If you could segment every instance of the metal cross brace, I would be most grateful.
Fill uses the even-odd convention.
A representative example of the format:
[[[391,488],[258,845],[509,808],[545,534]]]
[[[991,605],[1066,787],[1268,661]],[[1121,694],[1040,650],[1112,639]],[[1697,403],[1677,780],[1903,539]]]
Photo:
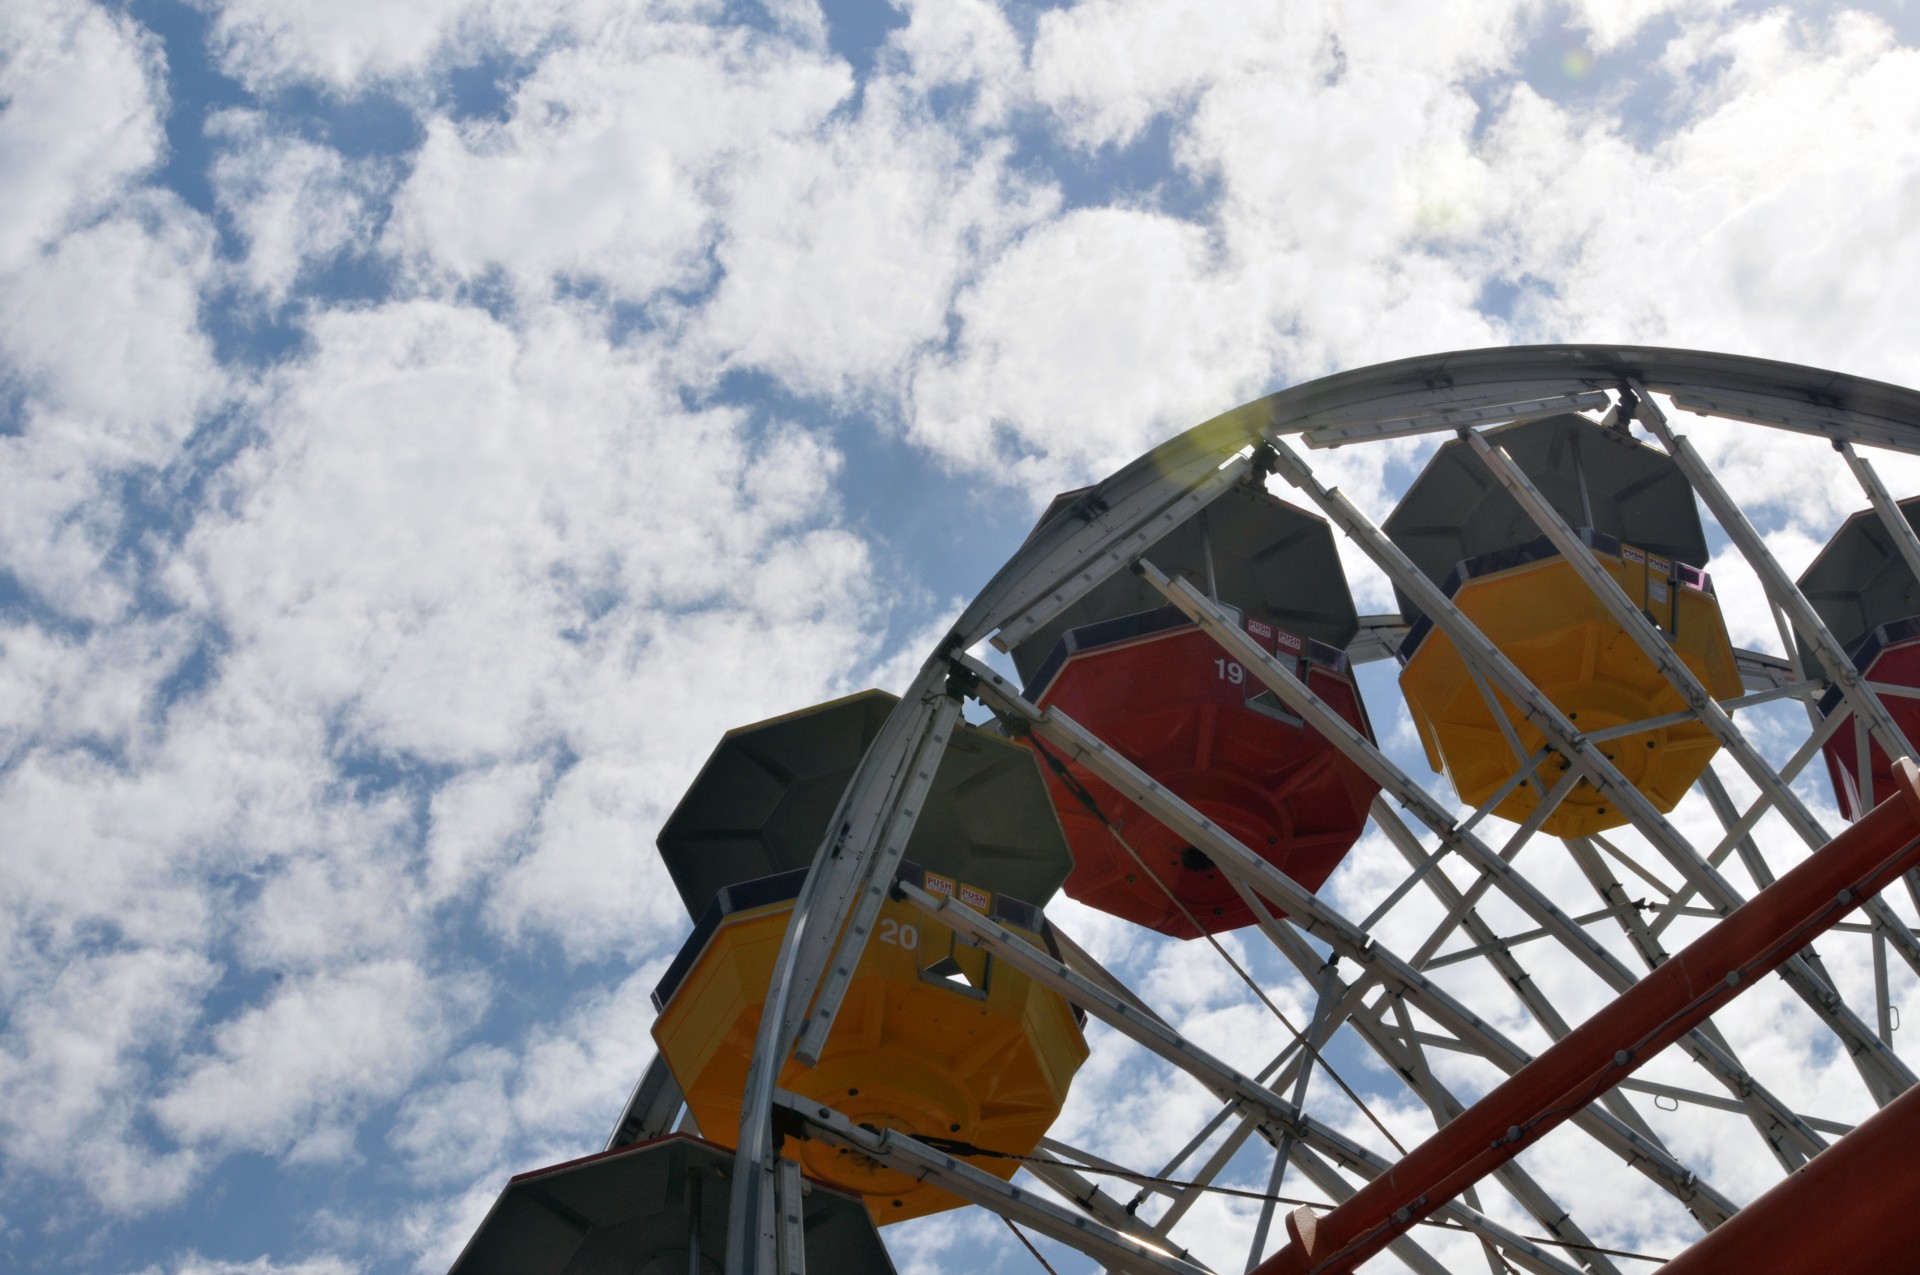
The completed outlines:
[[[1188,1074],[1222,1098],[1238,1102],[1250,1111],[1264,1136],[1275,1144],[1288,1133],[1307,1145],[1337,1153],[1355,1163],[1371,1164],[1376,1172],[1386,1169],[1387,1163],[1360,1144],[1314,1118],[1305,1116],[1278,1094],[1189,1041],[1156,1018],[1150,1018],[992,920],[947,896],[934,895],[903,881],[897,888],[909,903],[1059,994]],[[1486,1219],[1461,1205],[1461,1224],[1478,1229]]]
[[[977,693],[994,709],[1026,724],[1204,852],[1230,876],[1243,876],[1259,894],[1273,899],[1288,911],[1290,921],[1366,966],[1375,966],[1382,981],[1420,999],[1427,1012],[1456,1032],[1471,1034],[1485,1044],[1490,1057],[1508,1059],[1516,1070],[1529,1056],[1404,960],[1383,949],[1342,915],[1250,850],[1065,715],[1053,709],[1043,712],[1019,697],[1003,676],[967,656],[958,660],[978,676]],[[1667,1154],[1605,1112],[1588,1110],[1577,1117],[1596,1137],[1687,1204],[1710,1227],[1733,1214],[1732,1203]]]
[[[1618,993],[1637,981],[1627,967],[1481,840],[1451,823],[1444,810],[1399,768],[1271,656],[1259,648],[1227,614],[1185,582],[1172,580],[1143,560],[1141,573],[1267,686],[1288,707],[1368,773],[1464,858],[1485,873],[1506,895]],[[1756,1104],[1755,1123],[1764,1131],[1784,1125],[1793,1137],[1816,1149],[1821,1145],[1809,1130],[1795,1129],[1793,1111],[1751,1080],[1751,1075],[1712,1040],[1692,1032],[1678,1043],[1731,1092]],[[1442,874],[1429,874],[1430,888],[1440,893],[1451,915],[1462,899]],[[1516,965],[1508,981],[1517,987],[1525,975]],[[1376,803],[1376,821],[1392,834]],[[1483,941],[1493,939],[1492,930],[1485,930]]]
[[[883,1165],[936,1184],[950,1192],[1077,1249],[1111,1267],[1153,1275],[1210,1275],[1208,1268],[1123,1233],[983,1171],[953,1155],[939,1151],[895,1129],[868,1130],[841,1113],[796,1094],[781,1090],[775,1092],[777,1105],[799,1116],[811,1135],[855,1151]]]
[[[943,720],[951,722],[954,707],[945,694],[948,669],[942,659],[929,660],[884,724],[842,796],[798,896],[774,966],[745,1083],[729,1207],[727,1275],[758,1275],[773,1270],[778,1259],[777,1148],[772,1126],[772,1103],[777,1077],[792,1050],[835,943],[875,862],[883,832],[896,827],[907,784],[906,765]]]
[[[1646,839],[1714,905],[1730,912],[1742,900],[1734,889],[1613,765],[1437,587],[1343,495],[1320,484],[1302,458],[1281,440],[1272,440],[1276,468],[1350,536],[1450,639],[1467,663],[1478,665],[1581,775],[1632,821]],[[1875,1099],[1883,1105],[1914,1082],[1914,1072],[1858,1018],[1828,982],[1797,955],[1779,968],[1783,978],[1847,1045],[1849,1055]]]
[[[1674,688],[1695,715],[1812,850],[1825,844],[1831,837],[1792,788],[1772,768],[1659,631],[1633,602],[1580,538],[1502,447],[1495,446],[1478,432],[1464,432],[1470,447],[1496,481],[1517,501],[1555,546],[1611,617]],[[1868,913],[1887,926],[1904,959],[1920,973],[1920,944],[1907,935],[1882,898],[1867,903]],[[1900,521],[1910,540],[1913,531]]]

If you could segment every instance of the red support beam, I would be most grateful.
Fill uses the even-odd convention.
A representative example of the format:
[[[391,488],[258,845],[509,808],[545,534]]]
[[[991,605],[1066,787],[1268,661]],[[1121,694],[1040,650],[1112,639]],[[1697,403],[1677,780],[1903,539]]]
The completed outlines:
[[[1255,1275],[1344,1275],[1408,1229],[1598,1098],[1920,860],[1920,770],[1906,758],[1896,763],[1896,792],[1862,819],[1717,924],[1540,1055],[1323,1218],[1303,1208],[1288,1218],[1289,1244],[1256,1269]]]
[[[1920,1135],[1920,1086],[1914,1087],[1790,1175],[1662,1268],[1661,1275],[1718,1275],[1722,1272],[1764,1271],[1771,1275],[1879,1275],[1912,1269],[1920,1259]]]

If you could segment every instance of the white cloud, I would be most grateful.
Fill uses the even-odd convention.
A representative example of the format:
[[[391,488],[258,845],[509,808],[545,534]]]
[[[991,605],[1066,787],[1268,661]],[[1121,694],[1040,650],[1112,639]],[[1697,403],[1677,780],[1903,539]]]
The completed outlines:
[[[183,1143],[282,1154],[294,1150],[302,1137],[354,1118],[367,1106],[399,1097],[469,1024],[486,996],[482,983],[468,976],[433,976],[408,961],[378,961],[339,973],[287,980],[268,1001],[216,1028],[212,1053],[186,1059],[184,1074],[153,1102],[154,1116]]]
[[[438,901],[464,892],[476,879],[489,875],[531,821],[532,806],[549,777],[546,766],[530,763],[472,769],[438,788],[431,801],[426,853],[428,861],[425,890]]]
[[[1008,144],[991,142],[974,153],[946,129],[921,119],[900,85],[877,79],[868,83],[863,108],[853,121],[829,123],[814,136],[766,147],[749,162],[729,168],[723,178],[725,229],[713,253],[724,274],[690,334],[689,357],[698,365],[763,368],[799,392],[830,396],[869,387],[898,394],[904,369],[917,351],[943,341],[952,291],[976,260],[989,255],[1019,229],[1053,210],[1053,191],[1029,187],[1007,173]]]
[[[1825,22],[1795,18],[1783,7],[1755,16],[1700,19],[1672,47],[1669,71],[1700,83],[1693,110],[1674,132],[1642,150],[1602,119],[1573,116],[1519,88],[1488,139],[1511,254],[1506,269],[1551,280],[1554,289],[1529,309],[1529,329],[1587,340],[1652,342],[1764,355],[1911,384],[1919,367],[1903,342],[1886,338],[1905,323],[1898,299],[1914,287],[1914,256],[1904,249],[1915,208],[1920,146],[1906,123],[1920,108],[1915,50],[1898,47],[1882,22],[1850,11]]]
[[[531,850],[503,874],[488,907],[489,920],[514,940],[532,931],[556,935],[570,956],[581,960],[613,952],[656,952],[684,923],[683,909],[643,829],[657,825],[666,812],[659,802],[646,799],[653,779],[643,767],[586,762],[563,775],[544,807]]]
[[[219,1260],[206,1258],[195,1252],[171,1258],[168,1264],[147,1267],[140,1275],[356,1275],[364,1269],[361,1265],[330,1255],[326,1255],[288,1262],[278,1262],[263,1255],[250,1261]]]
[[[132,474],[152,475],[174,459],[200,413],[219,401],[227,389],[198,321],[201,290],[211,270],[211,240],[203,225],[168,197],[140,198],[126,211],[61,240],[0,281],[0,362],[21,398],[22,432],[0,436],[0,463],[10,472],[9,499],[0,510],[0,559],[43,604],[72,616],[97,620],[118,614],[129,602],[124,568],[107,562],[122,531],[120,500],[112,484]]]
[[[8,197],[0,209],[0,272],[19,267],[34,252],[111,204],[129,182],[160,161],[165,146],[159,119],[165,103],[157,41],[128,15],[73,0],[22,0],[0,32],[0,172],[7,173]]]
[[[601,286],[615,300],[644,301],[661,288],[699,288],[711,278],[706,256],[716,232],[715,186],[736,166],[750,180],[760,149],[816,127],[853,87],[845,66],[806,49],[746,33],[670,22],[613,22],[545,58],[518,86],[506,122],[432,119],[409,180],[396,199],[391,239],[428,278],[474,279],[496,269],[532,296],[546,295],[560,282]]]
[[[913,85],[922,92],[952,86],[964,88],[973,94],[968,121],[977,127],[1000,124],[1020,97],[1019,83],[1025,60],[1023,47],[1006,14],[989,0],[907,0],[898,6],[910,15],[907,26],[892,33],[887,47],[905,57]]]
[[[363,165],[352,165],[335,150],[275,132],[269,120],[259,112],[232,110],[211,115],[205,129],[224,145],[210,172],[220,206],[232,219],[247,248],[245,270],[250,284],[273,305],[283,301],[303,271],[319,266],[340,253],[370,247],[372,220],[369,191],[378,178]]]
[[[140,1211],[177,1200],[190,1185],[198,1159],[190,1153],[153,1154],[132,1135],[144,1090],[153,1083],[147,1052],[177,1048],[197,1017],[197,1002],[215,980],[218,972],[198,951],[147,949],[108,952],[76,959],[48,976],[37,997],[19,998],[18,983],[30,971],[16,967],[11,974],[7,1028],[0,1036],[0,1089],[10,1096],[0,1120],[0,1141],[11,1164],[47,1173],[80,1175],[93,1196],[109,1209]]]
[[[914,668],[955,603],[890,578],[842,510],[843,453],[891,430],[957,473],[953,488],[1013,484],[1041,499],[1276,383],[1392,356],[1539,335],[1731,346],[1907,381],[1915,54],[1857,14],[1827,22],[1656,0],[1575,12],[1604,58],[1672,9],[1678,34],[1623,92],[1558,106],[1515,81],[1537,6],[1267,7],[1205,23],[1170,1],[1102,0],[1012,17],[986,2],[908,4],[863,83],[831,51],[818,5],[383,5],[209,4],[211,53],[252,97],[240,108],[167,120],[162,41],[110,8],[34,3],[0,30],[0,165],[19,181],[0,217],[0,564],[26,594],[0,627],[0,1014],[1,1151],[27,1181],[85,1185],[74,1215],[104,1218],[225,1197],[245,1153],[403,1184],[383,1211],[337,1200],[293,1257],[233,1252],[190,1230],[154,1275],[339,1275],[359,1262],[444,1268],[509,1172],[593,1149],[647,1055],[645,989],[687,924],[647,842],[722,730]],[[1156,941],[1068,901],[1062,923],[1197,1037],[1244,1066],[1285,1036],[1207,948]],[[1793,570],[1861,500],[1822,444],[1682,420]],[[1214,1111],[1213,1099],[1099,1028],[1060,1131],[1151,1169]],[[1725,1019],[1729,1037],[1769,1084],[1825,1114],[1859,1114],[1861,1087],[1801,1007],[1771,987]],[[1529,1163],[1586,1218],[1602,1213],[1664,1251],[1690,1232],[1655,1188],[1570,1135]],[[1735,1120],[1656,1116],[1672,1145],[1737,1194],[1772,1176]],[[299,340],[262,371],[223,366],[201,320],[208,303],[288,316]],[[413,113],[425,143],[372,167],[289,113],[309,124],[371,100]],[[905,1269],[1026,1258],[993,1226],[956,1216],[902,1232]],[[1314,454],[1315,465],[1377,517],[1425,444]],[[167,123],[210,128],[213,219],[155,187]],[[1531,1048],[1546,1038],[1496,975],[1466,962],[1440,981]],[[1404,878],[1404,860],[1368,837],[1327,892],[1358,915]],[[400,266],[390,295],[348,304],[316,291],[328,263],[354,256]],[[1606,999],[1598,980],[1541,942],[1527,957],[1571,1019]],[[498,120],[446,115],[450,73],[502,67],[510,89]],[[1225,1263],[1252,1223],[1246,1206],[1208,1203],[1181,1230]],[[1301,1016],[1305,984],[1245,934],[1227,941],[1287,1012]],[[1771,646],[1771,625],[1749,581],[1716,563],[1736,639]],[[1521,866],[1559,898],[1586,907],[1592,889],[1563,855],[1529,851]],[[1380,1068],[1354,1061],[1386,1120],[1410,1137],[1426,1120]],[[1381,928],[1403,953],[1423,943],[1440,910],[1417,892]],[[1822,943],[1850,996],[1872,983],[1863,943]],[[1512,325],[1479,312],[1489,278],[1521,289]],[[1435,1055],[1463,1095],[1485,1089],[1488,1068]],[[746,408],[728,371],[756,372],[775,392]],[[1503,934],[1531,923],[1494,895],[1481,910]],[[1378,1136],[1315,1079],[1313,1092],[1361,1138]],[[1695,802],[1675,817],[1698,840],[1718,835]],[[1902,495],[1920,468],[1886,462]]]
[[[1039,493],[1037,500],[1115,466],[1173,430],[1254,395],[1270,375],[1277,335],[1262,299],[1264,283],[1220,268],[1201,227],[1145,210],[1093,209],[1071,212],[1021,237],[955,304],[964,327],[956,353],[927,359],[915,379],[912,441],[973,470],[987,471]]]
[[[403,1243],[423,1271],[449,1265],[510,1175],[597,1150],[620,1113],[629,1091],[654,1051],[648,1031],[653,1017],[647,995],[664,970],[664,959],[643,966],[617,984],[582,995],[520,1037],[511,1048],[476,1046],[458,1054],[445,1074],[419,1087],[401,1106],[389,1140],[419,1182],[434,1183],[471,1183],[409,1213],[402,1224]]]
[[[490,0],[426,0],[419,4],[395,5],[369,0],[329,3],[310,0],[227,0],[215,5],[209,43],[224,71],[259,92],[303,81],[314,81],[333,92],[349,96],[369,83],[416,73],[462,34],[489,29],[496,7]]]

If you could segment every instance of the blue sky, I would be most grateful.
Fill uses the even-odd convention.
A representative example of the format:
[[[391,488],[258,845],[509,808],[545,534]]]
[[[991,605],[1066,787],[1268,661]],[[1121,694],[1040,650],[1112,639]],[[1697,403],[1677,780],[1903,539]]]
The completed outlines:
[[[687,928],[651,852],[652,834],[723,729],[874,684],[897,685],[1056,491],[1091,480],[1177,430],[1284,384],[1405,354],[1530,340],[1630,341],[1728,349],[1920,384],[1908,299],[1920,284],[1920,17],[1911,9],[1682,0],[1195,7],[1154,0],[1075,3],[378,0],[17,0],[0,24],[0,1111],[0,1266],[178,1275],[309,1275],[442,1269],[507,1174],[597,1148],[650,1053],[646,991]],[[1796,567],[1860,499],[1819,449],[1702,426],[1696,436]],[[1062,919],[1202,1039],[1279,1040],[1204,950],[1141,942],[1068,903]],[[1074,1134],[1154,1164],[1204,1118],[1197,1092],[1147,1101],[1153,1069],[1107,1042],[1068,1109]],[[1031,1265],[1005,1233],[956,1216],[898,1229],[902,1270]],[[1822,1109],[1859,1114],[1857,1090],[1814,1033],[1790,1037],[1778,1083]],[[1379,515],[1423,454],[1417,445],[1330,454],[1323,471]],[[1689,1232],[1630,1175],[1598,1171],[1624,1237],[1671,1252]],[[1708,1120],[1676,1133],[1745,1198],[1772,1170]],[[1328,890],[1357,917],[1384,891],[1398,860],[1372,837]],[[1730,574],[1722,585],[1736,642],[1776,645],[1754,588]],[[1365,683],[1385,740],[1416,767],[1387,668]],[[1232,1260],[1252,1215],[1222,1203],[1193,1220]],[[1247,950],[1276,997],[1298,1009],[1309,993],[1276,959]],[[1387,609],[1385,584],[1352,560],[1362,611]],[[1749,1020],[1760,1041],[1790,1013],[1769,1000]],[[1339,1054],[1369,1086],[1386,1085],[1349,1041]],[[1888,463],[1903,496],[1920,474]]]

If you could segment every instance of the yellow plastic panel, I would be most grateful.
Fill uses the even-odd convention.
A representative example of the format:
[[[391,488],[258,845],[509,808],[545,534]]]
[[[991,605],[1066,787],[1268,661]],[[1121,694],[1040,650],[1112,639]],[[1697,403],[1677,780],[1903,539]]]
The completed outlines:
[[[883,907],[818,1066],[810,1070],[790,1061],[778,1080],[781,1086],[836,1108],[857,1122],[1019,1155],[1030,1153],[1057,1116],[1088,1047],[1065,1000],[977,949],[956,941],[952,932],[905,903],[889,900]],[[741,1097],[765,995],[793,904],[787,902],[727,916],[654,1024],[652,1031],[705,1137],[731,1145],[737,1135]],[[854,1154],[818,1142],[789,1140],[787,1149],[814,1177],[862,1194],[877,1223],[887,1224],[959,1206],[960,1199]],[[1020,1166],[1009,1159],[976,1155],[968,1162],[1005,1180]]]
[[[1581,730],[1589,734],[1685,709],[1682,698],[1605,610],[1564,559],[1556,558],[1465,581],[1452,601]],[[1432,767],[1447,773],[1463,801],[1476,806],[1488,800],[1519,767],[1510,744],[1450,639],[1437,629],[1429,633],[1401,673],[1401,688]],[[1595,554],[1625,591],[1658,624],[1682,659],[1717,700],[1736,696],[1742,690],[1727,633],[1715,598],[1671,579],[1669,564],[1628,547],[1621,557]],[[1600,742],[1598,747],[1659,811],[1671,811],[1698,777],[1719,746],[1704,726],[1690,721]],[[1550,836],[1577,837],[1619,826],[1627,817],[1583,781],[1541,826]],[[1556,756],[1497,805],[1494,812],[1516,822],[1524,820],[1567,765]],[[1540,750],[1545,737],[1502,697],[1502,710],[1524,752]]]

